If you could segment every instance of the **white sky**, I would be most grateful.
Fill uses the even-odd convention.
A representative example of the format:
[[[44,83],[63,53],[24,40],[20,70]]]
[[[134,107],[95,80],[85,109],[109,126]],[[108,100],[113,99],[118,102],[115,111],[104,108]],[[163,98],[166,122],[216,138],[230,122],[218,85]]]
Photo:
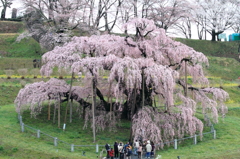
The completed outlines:
[[[14,8],[18,9],[17,14],[17,15],[21,15],[21,11],[23,8],[23,6],[21,0],[14,0],[12,3],[11,8],[7,8],[6,14],[6,18],[11,18],[12,13],[12,9]],[[1,11],[1,7],[0,9]]]

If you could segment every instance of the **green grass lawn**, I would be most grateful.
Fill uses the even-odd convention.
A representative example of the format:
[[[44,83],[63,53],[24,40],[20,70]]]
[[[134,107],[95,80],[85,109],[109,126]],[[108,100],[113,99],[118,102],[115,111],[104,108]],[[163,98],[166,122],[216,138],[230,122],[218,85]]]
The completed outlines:
[[[209,139],[211,140],[204,140],[204,137],[203,140],[205,141],[200,142],[196,145],[190,144],[183,147],[179,146],[177,150],[175,150],[172,148],[165,151],[160,151],[159,154],[161,154],[163,159],[164,158],[169,159],[177,158],[178,155],[182,158],[187,159],[227,159],[225,158],[231,159],[235,159],[239,158],[240,154],[240,144],[239,146],[240,138],[240,127],[238,126],[240,121],[240,114],[238,111],[237,116],[235,116],[227,115],[225,119],[220,119],[218,124],[214,125],[217,133],[217,138],[215,139],[211,139],[212,137],[212,133]]]
[[[24,133],[22,133],[19,122],[17,118],[17,114],[13,105],[6,105],[0,107],[0,123],[2,126],[0,129],[1,134],[0,135],[0,158],[4,157],[7,158],[74,158],[80,158],[97,159],[95,158],[101,154],[96,152],[96,144],[100,145],[98,150],[100,151],[105,148],[103,146],[107,143],[112,145],[116,141],[128,142],[127,141],[129,138],[130,128],[130,124],[126,121],[121,122],[119,126],[119,130],[115,132],[104,131],[102,132],[98,132],[96,138],[97,143],[93,143],[92,132],[90,128],[83,130],[83,122],[76,113],[72,123],[67,123],[66,132],[56,126],[58,125],[52,123],[52,120],[47,120],[47,116],[45,114],[46,108],[41,115],[37,116],[37,118],[31,118],[28,110],[23,115],[23,122],[27,125],[35,129],[40,129],[42,133],[40,138],[37,138],[37,132],[33,130],[26,127]],[[94,145],[91,147],[75,147],[74,152],[70,152],[71,148],[67,143],[77,145]],[[58,146],[54,146],[54,139],[44,134],[47,134],[53,137],[56,137],[60,140],[66,143],[58,142]],[[82,156],[83,151],[87,152],[86,153],[86,157]],[[61,125],[63,124],[63,118],[62,116]],[[60,114],[64,114],[64,111]]]
[[[0,125],[1,123],[0,132],[0,158],[44,158],[67,158],[76,159],[74,158],[82,159],[86,158],[91,159],[96,159],[98,154],[95,153],[95,147],[77,147],[74,152],[70,152],[70,146],[62,143],[55,147],[52,139],[42,134],[40,138],[36,138],[36,132],[26,127],[24,133],[21,132],[20,126],[17,118],[17,114],[13,105],[0,106]],[[223,119],[219,117],[219,123],[214,125],[217,133],[217,138],[213,140],[213,134],[206,134],[201,142],[199,138],[197,145],[193,145],[193,139],[188,139],[178,145],[178,149],[176,151],[172,146],[164,148],[165,149],[156,152],[161,155],[163,159],[173,159],[179,157],[186,159],[213,159],[217,158],[221,159],[230,158],[238,158],[240,154],[240,127],[238,126],[240,121],[240,107],[236,108],[230,108],[227,116]],[[24,114],[23,122],[48,134],[52,136],[55,136],[68,143],[73,143],[76,145],[96,145],[90,141],[92,141],[92,134],[90,129],[82,130],[82,120],[75,121],[71,124],[67,124],[67,130],[63,131],[57,128],[57,125],[53,125],[52,122],[42,118],[37,119],[31,118],[29,114]],[[97,134],[97,143],[102,146],[106,143],[112,143],[115,141],[125,141],[128,139],[129,129],[129,124],[123,123],[117,132],[111,132],[105,131]],[[86,151],[86,157],[82,155],[82,151]],[[101,146],[99,150],[104,149]]]

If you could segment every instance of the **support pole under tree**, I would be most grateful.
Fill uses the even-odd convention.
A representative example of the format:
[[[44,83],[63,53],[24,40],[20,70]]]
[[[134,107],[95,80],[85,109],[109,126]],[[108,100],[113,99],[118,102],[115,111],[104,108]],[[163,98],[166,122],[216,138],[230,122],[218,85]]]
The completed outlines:
[[[136,90],[136,82],[135,80],[134,89],[134,93],[133,104],[131,110],[131,121],[130,125],[131,123],[130,132],[130,137],[129,138],[131,142],[132,140],[132,118],[134,113],[136,102],[136,93],[137,95]]]
[[[112,109],[112,97],[111,92],[112,82],[110,82],[108,94],[109,94],[108,97],[108,104],[110,99],[110,114],[113,110]],[[110,121],[111,119],[111,113],[110,115]]]
[[[50,115],[51,111],[50,113],[51,109],[50,111],[51,107],[50,100],[48,102],[48,120],[50,120]]]
[[[85,115],[85,107],[83,105],[82,110],[82,115],[83,113],[82,118],[84,121]],[[81,104],[79,103],[80,108],[81,106]]]
[[[70,85],[69,94],[68,96],[66,109],[65,114],[64,120],[63,131],[65,131],[66,125],[67,115],[68,109],[70,102],[69,103],[70,99],[72,90],[72,86],[73,80],[74,72],[72,72],[71,81]]]
[[[185,59],[185,91],[184,94],[186,98],[187,96],[187,61]]]
[[[144,69],[142,69],[142,108],[144,105],[144,101],[145,103],[144,99],[145,95],[144,82]]]
[[[59,95],[58,108],[58,128],[60,128],[60,116],[61,118],[60,110],[61,100],[61,96]]]
[[[93,132],[93,141],[95,144],[96,139],[95,135],[96,136],[95,132],[96,134],[95,129],[95,113],[96,99],[96,83],[94,77],[92,77],[92,112],[93,120],[92,118],[93,122],[92,120],[93,124],[93,128],[92,126]]]
[[[70,113],[69,111],[70,115],[69,118],[69,122],[72,123],[72,115],[73,103],[73,99],[71,99],[70,108]]]
[[[54,108],[53,120],[53,124],[55,124],[56,120],[56,106],[57,108],[56,103],[55,101]]]

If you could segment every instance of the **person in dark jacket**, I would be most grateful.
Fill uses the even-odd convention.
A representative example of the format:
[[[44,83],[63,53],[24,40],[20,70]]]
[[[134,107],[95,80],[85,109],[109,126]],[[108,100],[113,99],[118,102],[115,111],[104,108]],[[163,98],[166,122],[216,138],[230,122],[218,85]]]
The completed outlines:
[[[108,143],[107,145],[106,143],[105,148],[107,152],[107,158],[109,158],[110,145]]]
[[[132,147],[129,143],[128,146],[126,148],[126,153],[125,151],[126,155],[126,159],[131,159],[132,149]]]
[[[114,143],[114,158],[118,158],[119,156],[118,144],[117,141]]]
[[[155,156],[154,155],[155,146],[153,142],[151,142],[152,149],[151,152],[151,156]]]

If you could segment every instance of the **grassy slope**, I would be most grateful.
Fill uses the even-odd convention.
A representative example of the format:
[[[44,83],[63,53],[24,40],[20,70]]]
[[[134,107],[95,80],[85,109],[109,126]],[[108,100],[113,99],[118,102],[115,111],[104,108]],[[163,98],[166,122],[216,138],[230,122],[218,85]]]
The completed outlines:
[[[239,61],[240,60],[239,57],[238,49],[240,45],[240,43],[239,41],[231,42],[225,42],[217,41],[215,42],[203,40],[182,39],[181,39],[175,39],[193,48],[197,51],[202,52],[206,55],[208,56],[225,57],[230,58],[234,58]]]
[[[35,58],[39,58],[41,53],[42,53],[41,49],[38,43],[32,38],[24,39],[19,42],[16,42],[16,38],[24,29],[24,24],[21,22],[4,21],[0,21],[0,56],[5,57],[22,57]]]
[[[16,33],[22,31],[24,26],[22,22],[6,21],[0,21],[0,33]]]
[[[56,148],[53,144],[53,139],[41,134],[41,138],[39,139],[36,138],[36,132],[33,131],[26,128],[24,133],[20,133],[20,127],[17,118],[17,114],[13,105],[6,105],[0,107],[0,125],[1,123],[0,132],[1,132],[0,137],[0,158],[4,157],[7,158],[30,158],[34,159],[39,158],[69,158],[73,159],[78,158],[83,159],[87,158],[96,159],[97,154],[95,152],[95,147],[77,147],[74,152],[70,152],[70,145],[59,143]],[[70,144],[79,145],[96,145],[92,141],[92,134],[90,128],[83,130],[83,122],[76,117],[77,121],[74,119],[72,124],[67,124],[67,128],[66,131],[61,131],[63,130],[57,128],[57,125],[52,124],[52,119],[51,121],[45,120],[47,116],[42,113],[43,116],[38,116],[37,119],[30,118],[29,112],[28,112],[23,115],[23,122],[28,125],[34,128],[39,129],[43,132],[55,137],[55,136],[64,141]],[[110,132],[99,132],[96,138],[98,145],[104,145],[107,143],[113,144],[115,140],[127,142],[128,136],[125,135],[129,133],[129,128],[130,126],[128,122],[126,123],[123,122],[120,126],[121,130],[114,134],[114,132],[108,133]],[[87,157],[81,157],[82,151],[86,152]],[[104,147],[100,147],[99,150],[101,151]],[[45,109],[43,112],[47,110]]]
[[[223,121],[221,118],[219,123],[215,125],[215,128],[217,132],[217,138],[215,141],[214,139],[210,140],[206,140],[195,145],[190,144],[183,147],[180,145],[178,150],[170,149],[169,150],[160,152],[163,158],[169,159],[176,158],[178,157],[176,156],[181,156],[181,158],[188,159],[224,159],[228,158],[231,159],[238,158],[240,155],[240,150],[239,152],[240,144],[239,146],[240,138],[240,127],[239,127],[235,125],[239,125],[240,119],[240,112],[236,113],[235,116],[230,115],[233,111],[232,109],[227,116]]]
[[[66,150],[64,151],[57,151],[58,148],[54,147],[53,145],[47,144],[47,142],[43,140],[39,139],[37,139],[31,135],[30,135],[26,133],[21,133],[20,130],[19,124],[16,117],[16,113],[14,108],[13,105],[8,105],[6,106],[2,106],[0,109],[0,124],[2,125],[0,128],[1,133],[0,134],[0,147],[2,147],[2,150],[0,150],[0,158],[16,158],[23,159],[30,158],[28,159],[47,158],[69,158],[76,159],[78,158],[87,159],[87,157],[80,157],[79,153],[71,153]]]
[[[218,57],[212,56],[208,56],[209,61],[210,65],[208,69],[207,67],[208,72],[213,76],[218,76],[222,78],[223,79],[233,81],[231,80],[236,80],[239,76],[240,78],[240,62],[232,58]]]
[[[24,39],[19,42],[15,42],[16,38],[19,34],[13,33],[3,33],[5,34],[0,34],[0,56],[7,57],[20,57],[25,58],[23,57],[34,58],[39,58],[41,53],[41,49],[38,43],[32,38]]]

